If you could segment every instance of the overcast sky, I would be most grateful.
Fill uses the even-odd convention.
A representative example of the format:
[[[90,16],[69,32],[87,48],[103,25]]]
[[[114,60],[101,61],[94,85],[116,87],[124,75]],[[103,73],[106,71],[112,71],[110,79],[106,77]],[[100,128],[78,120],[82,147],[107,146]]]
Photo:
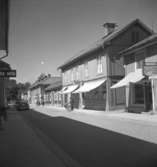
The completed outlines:
[[[9,57],[4,60],[11,64],[12,68],[17,69],[17,82],[34,82],[41,72],[50,73],[53,75],[60,75],[56,68],[68,59],[87,47],[92,43],[103,36],[104,30],[102,24],[106,22],[115,22],[119,25],[124,25],[137,18],[141,19],[147,25],[157,31],[157,0],[11,0],[10,15],[9,49]]]

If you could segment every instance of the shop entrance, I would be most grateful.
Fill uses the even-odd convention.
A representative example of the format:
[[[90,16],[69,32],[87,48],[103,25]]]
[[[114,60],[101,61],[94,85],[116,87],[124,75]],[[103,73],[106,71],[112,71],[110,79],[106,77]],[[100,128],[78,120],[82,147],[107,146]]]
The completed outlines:
[[[151,110],[152,110],[152,93],[151,82],[150,81],[144,85],[145,89],[145,112],[147,112]]]
[[[151,82],[148,80],[144,80],[138,83],[132,84],[132,92],[130,92],[131,94],[132,99],[131,102],[129,109],[132,112],[136,112],[138,113],[143,112],[147,112],[151,110],[152,110],[152,93]]]

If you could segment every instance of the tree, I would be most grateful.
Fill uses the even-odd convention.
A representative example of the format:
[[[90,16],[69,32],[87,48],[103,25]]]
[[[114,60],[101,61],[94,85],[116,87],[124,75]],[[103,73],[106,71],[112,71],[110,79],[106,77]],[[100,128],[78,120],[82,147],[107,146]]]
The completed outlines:
[[[47,78],[47,75],[45,73],[41,73],[37,80],[38,81],[45,80],[43,79]]]
[[[21,96],[22,93],[26,93],[28,90],[31,84],[28,82],[24,83],[19,83],[15,85],[15,86],[8,89],[7,92],[8,92],[7,95],[7,99],[10,100],[18,100]]]

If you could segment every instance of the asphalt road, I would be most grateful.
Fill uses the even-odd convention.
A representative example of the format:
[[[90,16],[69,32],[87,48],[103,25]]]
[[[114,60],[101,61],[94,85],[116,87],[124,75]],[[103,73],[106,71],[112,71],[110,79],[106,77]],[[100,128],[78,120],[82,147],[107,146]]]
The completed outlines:
[[[55,143],[61,148],[74,160],[78,162],[81,166],[86,167],[147,167],[157,167],[157,145],[150,143],[117,133],[89,125],[78,121],[63,117],[51,117],[37,112],[32,110],[28,112],[20,112],[20,114],[26,123],[34,130],[36,134],[38,134],[42,141],[54,152],[53,144],[51,142]]]

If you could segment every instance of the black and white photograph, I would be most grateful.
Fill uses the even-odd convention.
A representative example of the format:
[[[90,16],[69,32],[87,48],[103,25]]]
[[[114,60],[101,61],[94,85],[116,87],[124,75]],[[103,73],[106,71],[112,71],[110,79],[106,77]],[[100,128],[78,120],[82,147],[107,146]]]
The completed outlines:
[[[0,167],[157,167],[157,0],[0,0]]]

